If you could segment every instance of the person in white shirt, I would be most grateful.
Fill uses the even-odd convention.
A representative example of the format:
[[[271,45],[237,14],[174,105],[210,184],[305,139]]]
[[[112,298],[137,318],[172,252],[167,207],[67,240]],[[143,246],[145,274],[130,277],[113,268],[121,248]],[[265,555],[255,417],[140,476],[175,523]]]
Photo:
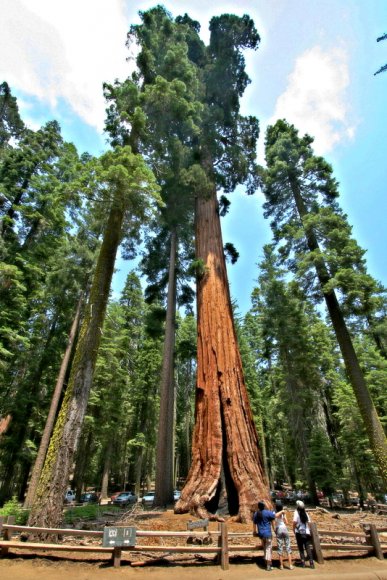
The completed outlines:
[[[297,508],[294,513],[293,522],[293,530],[295,534],[301,560],[301,566],[305,568],[305,550],[309,560],[311,569],[315,567],[314,565],[312,549],[311,534],[309,525],[310,519],[306,512],[304,504],[302,501],[298,500],[296,503]]]

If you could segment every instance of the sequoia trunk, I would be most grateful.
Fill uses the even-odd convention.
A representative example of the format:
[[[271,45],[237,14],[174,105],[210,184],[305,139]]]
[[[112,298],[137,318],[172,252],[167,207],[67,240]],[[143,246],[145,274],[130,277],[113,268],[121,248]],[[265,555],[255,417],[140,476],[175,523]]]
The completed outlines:
[[[269,490],[264,470],[261,452],[246,389],[234,325],[223,247],[216,192],[209,197],[196,199],[196,257],[203,263],[203,271],[198,274],[197,291],[197,365],[195,424],[192,447],[192,463],[182,495],[175,508],[178,513],[189,511],[200,517],[217,518],[209,512],[215,511],[220,492],[226,493],[230,514],[237,515],[240,522],[251,518],[251,510],[259,499],[269,501]],[[222,471],[224,475],[226,489],[221,490]]]

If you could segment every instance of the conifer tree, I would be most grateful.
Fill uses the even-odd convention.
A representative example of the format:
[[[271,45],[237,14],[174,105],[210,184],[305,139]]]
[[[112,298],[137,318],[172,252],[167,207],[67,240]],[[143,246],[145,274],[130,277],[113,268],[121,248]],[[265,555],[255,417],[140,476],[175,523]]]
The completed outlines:
[[[350,285],[345,282],[347,276],[352,280],[360,277],[363,284],[355,284],[352,293],[360,295],[361,306],[367,309],[368,297],[372,293],[373,279],[366,274],[361,252],[348,252],[348,238],[341,239],[338,223],[344,224],[337,202],[338,190],[330,165],[323,159],[314,155],[311,146],[313,139],[307,135],[300,139],[295,128],[284,121],[278,121],[275,125],[268,128],[266,140],[266,155],[267,169],[264,176],[265,208],[266,217],[273,217],[272,226],[276,241],[281,244],[280,251],[309,289],[316,290],[313,277],[316,273],[319,289],[324,299],[356,398],[375,458],[384,482],[387,477],[387,445],[386,438],[367,385],[337,296],[336,287],[342,292],[344,300],[351,296]],[[352,250],[357,248],[352,242]]]
[[[142,24],[131,27],[127,42],[135,41],[141,49],[137,58],[138,71],[120,87],[116,85],[104,88],[111,102],[109,130],[114,142],[125,140],[120,121],[132,108],[130,85],[141,87],[140,100],[146,116],[146,131],[142,134],[139,148],[147,157],[157,177],[165,207],[161,211],[146,245],[146,253],[142,262],[142,268],[148,279],[147,301],[160,300],[166,305],[163,365],[160,382],[160,414],[157,444],[156,490],[155,504],[164,505],[173,501],[174,433],[175,385],[174,369],[175,347],[175,324],[177,303],[192,298],[192,292],[184,280],[184,263],[188,252],[192,254],[192,227],[193,197],[186,183],[186,171],[192,161],[192,140],[199,131],[197,123],[200,104],[195,101],[195,91],[197,87],[194,66],[189,60],[184,36],[164,8],[159,6],[141,14]]]
[[[91,287],[89,302],[86,307],[69,380],[61,410],[57,420],[29,520],[34,525],[59,525],[62,516],[61,509],[61,500],[66,490],[74,455],[79,439],[93,377],[117,250],[124,235],[136,234],[149,213],[153,201],[158,198],[158,189],[150,172],[139,155],[133,154],[131,148],[128,146],[105,153],[95,165],[95,173],[99,191],[107,206],[108,212],[103,239]]]
[[[79,170],[79,157],[73,145],[63,143],[57,124],[53,123],[34,134],[30,131],[14,149],[9,148],[0,163],[0,187],[6,193],[7,202],[2,210],[5,224],[12,208],[8,200],[19,198],[13,220],[9,222],[3,239],[0,284],[0,301],[2,313],[2,323],[0,327],[0,349],[2,361],[0,371],[2,387],[0,391],[0,416],[4,417],[1,444],[2,484],[0,495],[2,501],[15,492],[23,499],[29,471],[39,439],[41,426],[47,402],[59,363],[60,352],[65,345],[64,332],[68,331],[68,319],[77,299],[80,270],[75,265],[71,277],[68,269],[59,286],[57,271],[66,268],[70,242],[67,232],[69,216],[79,204],[67,190],[69,183]],[[33,162],[36,166],[27,180],[24,171]]]
[[[16,97],[13,96],[10,88],[7,82],[3,81],[0,85],[0,158],[2,157],[4,150],[11,146],[9,141],[13,139],[17,141],[21,136],[25,128],[24,123],[20,116]]]

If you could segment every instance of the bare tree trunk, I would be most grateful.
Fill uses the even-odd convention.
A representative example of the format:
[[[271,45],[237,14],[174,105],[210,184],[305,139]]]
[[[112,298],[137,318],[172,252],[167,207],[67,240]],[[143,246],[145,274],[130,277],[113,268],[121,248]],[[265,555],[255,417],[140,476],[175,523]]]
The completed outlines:
[[[138,497],[140,495],[141,487],[141,482],[143,465],[145,453],[145,448],[141,446],[141,447],[138,448],[138,453],[135,464],[135,493]]]
[[[120,242],[124,213],[121,201],[113,200],[92,284],[90,295],[80,333],[68,385],[47,454],[44,466],[29,519],[29,525],[44,527],[59,527],[62,517],[62,506],[60,501],[66,490],[74,456],[78,444],[90,392],[106,309],[117,250]]]
[[[170,251],[167,308],[162,368],[161,379],[159,422],[156,457],[156,486],[155,505],[165,505],[173,503],[174,476],[173,472],[174,462],[174,435],[175,401],[174,366],[175,336],[176,310],[176,273],[177,236],[175,229],[170,235]]]
[[[33,504],[37,486],[41,474],[50,440],[57,412],[65,378],[76,334],[78,328],[83,300],[83,295],[80,296],[70,332],[66,349],[62,361],[53,394],[49,411],[31,477],[26,498],[24,504],[24,508],[29,508]]]
[[[114,440],[110,439],[106,447],[105,452],[105,459],[104,463],[103,470],[101,485],[101,489],[100,500],[108,498],[109,474],[110,472],[111,456],[113,448],[113,441]]]
[[[196,199],[196,257],[203,261],[203,272],[198,276],[197,291],[197,305],[198,361],[196,395],[195,426],[192,447],[192,463],[182,495],[175,507],[177,513],[189,511],[200,517],[216,518],[207,508],[217,508],[208,502],[219,496],[222,468],[225,476],[230,515],[238,515],[239,521],[248,521],[251,516],[251,510],[261,498],[270,504],[268,483],[264,471],[262,456],[244,379],[241,360],[235,332],[223,247],[216,192],[210,196]]]
[[[84,488],[85,480],[85,473],[90,462],[90,457],[93,453],[93,431],[92,427],[88,425],[87,428],[83,429],[80,438],[72,467],[74,466],[73,477],[71,484],[73,490],[74,489],[76,493],[76,501],[79,502],[82,494],[86,489]]]

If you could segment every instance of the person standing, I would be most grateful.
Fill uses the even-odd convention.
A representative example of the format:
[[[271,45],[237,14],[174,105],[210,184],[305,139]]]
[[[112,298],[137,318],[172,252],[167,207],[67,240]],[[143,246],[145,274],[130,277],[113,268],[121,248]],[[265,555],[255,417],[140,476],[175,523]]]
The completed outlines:
[[[271,571],[272,567],[272,523],[275,519],[276,515],[274,511],[268,510],[266,508],[264,502],[260,501],[258,504],[258,511],[255,512],[253,516],[253,534],[258,536],[262,541],[262,544],[267,571]]]
[[[288,526],[287,528],[288,523],[286,513],[281,502],[277,500],[276,505],[275,531],[277,542],[277,547],[280,563],[280,569],[283,569],[283,553],[285,549],[288,557],[289,569],[293,569],[292,562],[290,539],[289,535]]]
[[[309,560],[311,569],[315,567],[314,565],[312,549],[311,534],[309,525],[310,519],[306,512],[304,504],[301,500],[296,501],[296,508],[293,519],[293,530],[295,534],[301,560],[301,566],[305,568],[305,551]]]

